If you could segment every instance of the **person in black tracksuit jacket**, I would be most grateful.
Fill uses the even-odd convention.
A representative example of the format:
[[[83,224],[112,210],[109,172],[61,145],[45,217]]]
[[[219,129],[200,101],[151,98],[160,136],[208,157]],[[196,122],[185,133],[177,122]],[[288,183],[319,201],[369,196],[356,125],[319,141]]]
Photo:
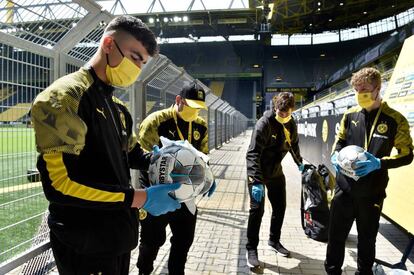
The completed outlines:
[[[143,152],[132,130],[133,120],[124,104],[113,96],[114,89],[112,85],[127,86],[136,80],[141,67],[151,55],[156,53],[156,41],[154,35],[140,20],[130,16],[122,16],[114,19],[108,25],[96,54],[87,66],[57,80],[37,96],[31,108],[31,116],[34,127],[37,149],[40,153],[37,163],[45,195],[49,202],[48,224],[50,229],[50,242],[59,274],[65,275],[84,274],[100,274],[123,275],[129,273],[130,252],[137,244],[138,227],[137,208],[143,207],[154,215],[159,215],[179,208],[180,204],[168,195],[170,188],[160,187],[145,190],[134,190],[130,183],[130,168],[147,170],[151,155]],[[141,56],[133,62],[133,56]]]
[[[388,182],[388,169],[408,165],[413,159],[413,146],[407,119],[397,111],[389,107],[386,102],[382,101],[380,94],[381,84],[381,76],[378,70],[371,68],[364,68],[353,75],[351,82],[356,92],[356,97],[358,105],[347,110],[343,116],[333,149],[332,162],[337,172],[336,177],[337,187],[331,205],[331,212],[329,230],[329,237],[325,265],[326,272],[333,275],[340,274],[344,258],[345,242],[354,220],[356,220],[358,235],[358,249],[357,270],[355,274],[364,275],[373,275],[372,268],[375,257],[375,245],[380,216]],[[342,174],[337,158],[339,150],[349,145],[355,145],[365,148],[367,160],[355,163],[355,175],[360,178],[356,180]],[[392,148],[397,148],[397,155],[390,156]]]
[[[140,124],[139,131],[139,142],[143,149],[148,151],[152,149],[154,145],[162,146],[160,139],[161,135],[171,140],[186,140],[198,150],[208,155],[208,134],[207,123],[199,114],[200,109],[206,109],[205,98],[205,92],[201,86],[195,82],[190,85],[184,86],[179,95],[176,96],[176,104],[168,108],[152,113]],[[169,224],[172,233],[170,253],[168,263],[168,270],[170,275],[179,275],[184,274],[187,256],[194,239],[195,230],[197,218],[197,212],[195,204],[191,202],[193,208],[189,208],[188,203],[181,203],[181,208],[173,212],[155,217],[150,214],[146,214],[140,215],[141,233],[140,237],[139,254],[137,265],[140,274],[150,274],[154,268],[153,263],[157,256],[159,249],[166,241],[166,228]],[[140,183],[143,188],[149,186],[148,173],[143,172],[140,177]],[[208,196],[211,196],[215,188],[215,182],[208,192]]]
[[[264,186],[266,186],[272,209],[270,232],[268,244],[277,252],[285,256],[289,256],[289,251],[284,248],[280,243],[281,229],[283,223],[286,206],[286,184],[281,163],[286,154],[290,151],[295,161],[299,167],[303,169],[302,160],[298,144],[298,140],[297,127],[295,122],[291,117],[295,102],[293,94],[289,93],[282,93],[273,98],[274,109],[270,111],[266,111],[256,124],[247,153],[246,158],[248,181],[248,186],[250,197],[250,207],[247,231],[247,245],[246,243],[248,265],[255,268],[259,265],[257,253],[257,248],[259,241],[259,232],[263,214],[264,214]]]

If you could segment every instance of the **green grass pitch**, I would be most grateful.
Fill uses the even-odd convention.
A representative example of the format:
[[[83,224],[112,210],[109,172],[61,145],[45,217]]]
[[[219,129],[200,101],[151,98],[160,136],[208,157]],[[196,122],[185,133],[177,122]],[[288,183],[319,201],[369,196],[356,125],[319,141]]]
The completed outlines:
[[[27,178],[27,170],[35,167],[37,154],[35,148],[34,132],[32,128],[20,127],[0,127],[0,249],[0,262],[3,262],[22,252],[31,246],[31,241],[12,250],[12,248],[34,237],[37,232],[42,219],[42,214],[46,209],[48,204],[45,198],[41,187],[30,183]],[[27,221],[19,223],[21,221],[27,219]],[[37,217],[30,219],[32,217],[37,215]]]

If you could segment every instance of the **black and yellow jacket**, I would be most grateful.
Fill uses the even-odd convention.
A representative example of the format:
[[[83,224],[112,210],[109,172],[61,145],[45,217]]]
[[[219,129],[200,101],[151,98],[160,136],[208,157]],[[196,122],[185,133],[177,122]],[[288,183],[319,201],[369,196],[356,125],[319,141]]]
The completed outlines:
[[[288,151],[292,150],[295,157],[295,162],[302,162],[298,142],[297,126],[294,120],[292,119],[284,125],[278,122],[275,117],[276,115],[274,111],[266,111],[256,124],[247,153],[246,158],[248,181],[248,185],[255,181],[267,183],[275,179],[280,178],[283,174],[281,163]],[[291,145],[290,146],[288,140],[290,140]]]
[[[134,190],[130,184],[130,168],[147,169],[150,156],[141,149],[132,130],[132,119],[126,107],[112,95],[114,88],[102,82],[91,68],[82,68],[76,72],[59,79],[37,96],[32,106],[31,114],[35,132],[37,150],[40,154],[36,163],[41,176],[44,193],[49,201],[49,226],[52,233],[61,241],[79,253],[88,254],[92,253],[117,254],[128,252],[137,245],[138,228],[136,210],[131,208],[134,194]]]
[[[140,125],[138,140],[143,149],[147,151],[151,151],[154,145],[158,145],[161,149],[160,137],[162,136],[172,140],[187,140],[198,150],[208,155],[208,136],[207,125],[204,119],[198,116],[195,120],[189,123],[177,116],[174,105],[169,108],[154,112],[144,119]],[[141,186],[148,186],[149,183],[145,171],[140,178]]]
[[[357,181],[345,176],[341,173],[337,174],[337,186],[343,190],[359,197],[375,197],[384,198],[386,195],[385,191],[388,181],[388,173],[387,169],[394,168],[409,164],[413,159],[413,147],[408,121],[402,114],[388,106],[386,102],[382,102],[380,108],[368,112],[364,109],[358,106],[353,107],[346,111],[342,118],[339,131],[334,145],[333,150],[338,152],[344,147],[350,145],[356,145],[364,148],[375,156],[381,159],[381,169],[375,171],[361,178]],[[397,154],[391,155],[393,147],[397,150]],[[374,122],[379,110],[381,111],[374,126]],[[371,134],[371,139],[368,138]]]

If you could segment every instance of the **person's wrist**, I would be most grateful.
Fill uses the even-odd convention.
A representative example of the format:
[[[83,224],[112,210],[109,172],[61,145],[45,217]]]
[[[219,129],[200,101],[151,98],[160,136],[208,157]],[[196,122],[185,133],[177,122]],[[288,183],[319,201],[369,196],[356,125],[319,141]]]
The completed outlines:
[[[131,207],[134,208],[143,208],[143,207],[147,201],[148,195],[147,197],[147,193],[145,189],[138,189],[140,190],[135,190],[134,193],[133,201]]]
[[[377,165],[377,169],[381,169],[381,159],[380,158],[376,158]]]
[[[255,180],[254,180],[252,184],[255,185],[259,185],[264,184],[262,182]]]

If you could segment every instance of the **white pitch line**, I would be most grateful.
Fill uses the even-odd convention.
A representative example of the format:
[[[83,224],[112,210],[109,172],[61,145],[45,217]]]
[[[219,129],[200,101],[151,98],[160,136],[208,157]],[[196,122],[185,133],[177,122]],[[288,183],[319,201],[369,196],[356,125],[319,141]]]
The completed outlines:
[[[0,194],[13,192],[20,191],[33,188],[39,187],[41,186],[41,182],[32,182],[34,183],[29,183],[20,185],[16,185],[7,187],[0,188]]]

